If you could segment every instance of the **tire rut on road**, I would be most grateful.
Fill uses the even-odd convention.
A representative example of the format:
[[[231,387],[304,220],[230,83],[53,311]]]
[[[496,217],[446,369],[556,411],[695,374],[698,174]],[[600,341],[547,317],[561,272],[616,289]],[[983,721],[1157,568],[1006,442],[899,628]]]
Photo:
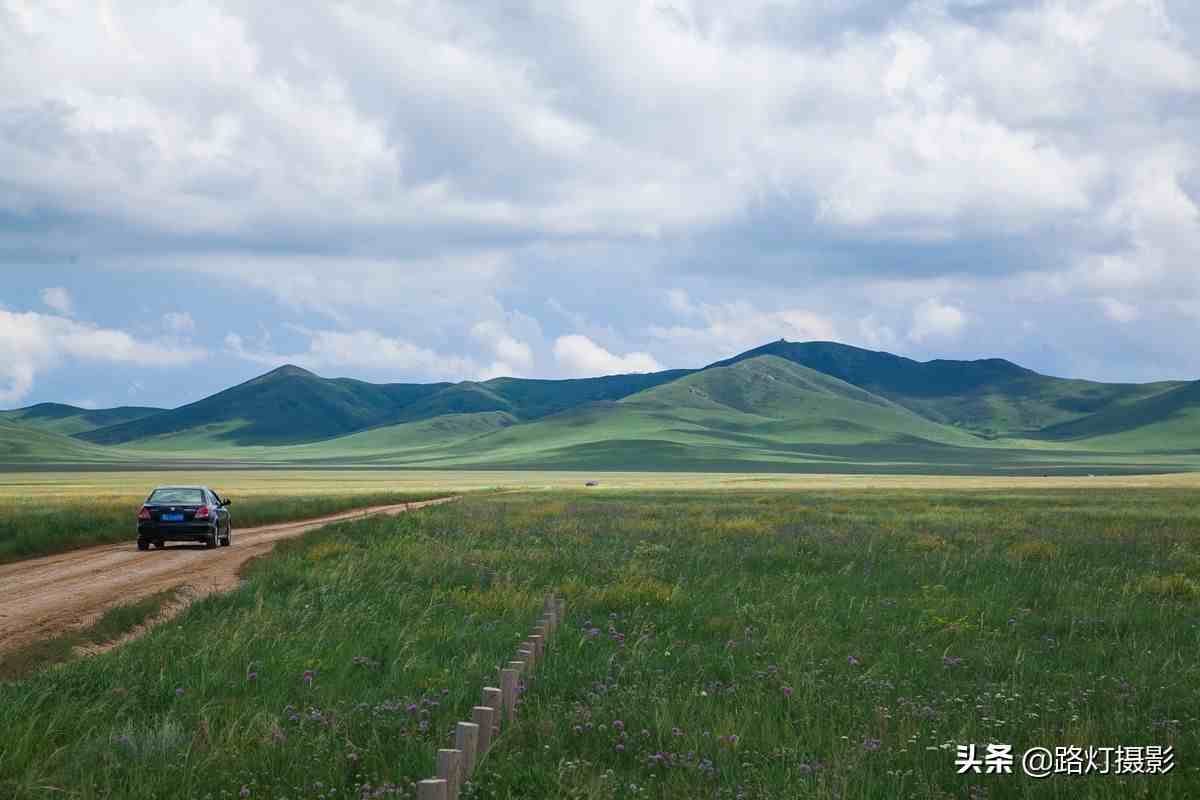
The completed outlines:
[[[378,515],[391,515],[457,500],[457,496],[432,500],[372,507],[312,519],[244,529],[233,528],[234,546],[212,550],[199,546],[180,545],[144,552],[137,551],[133,543],[100,546],[0,566],[0,653],[93,624],[106,610],[165,590],[180,589],[180,601],[170,605],[155,621],[162,621],[180,612],[191,602],[214,592],[230,590],[239,584],[239,569],[250,559],[266,554],[282,539],[292,538],[328,524]]]

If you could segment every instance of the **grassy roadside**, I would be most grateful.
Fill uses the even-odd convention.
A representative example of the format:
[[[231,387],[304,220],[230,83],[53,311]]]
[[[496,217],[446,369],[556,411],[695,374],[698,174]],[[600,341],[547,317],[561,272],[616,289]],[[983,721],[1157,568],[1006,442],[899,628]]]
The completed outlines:
[[[476,773],[474,798],[981,798],[1192,798],[1200,794],[1200,666],[1200,506],[1189,491],[960,492],[569,493],[478,497],[401,516],[335,525],[280,544],[273,556],[252,563],[242,589],[198,602],[176,620],[115,651],[0,686],[0,797],[330,799],[411,796],[411,782],[433,773],[434,755],[513,649],[549,588],[565,594],[570,614],[523,705],[522,719]],[[1057,777],[1039,782],[1015,775],[955,775],[954,744],[1009,742],[1018,753],[1031,746],[1173,746],[1177,765],[1168,775]]]
[[[43,668],[67,662],[75,658],[77,649],[91,645],[102,645],[114,642],[157,615],[178,597],[178,590],[168,590],[108,610],[92,625],[84,629],[27,645],[12,651],[0,652],[0,682],[9,682],[21,679]]]
[[[130,541],[134,538],[135,516],[145,495],[115,495],[39,497],[0,496],[0,564],[61,552],[97,544]],[[395,492],[382,491],[356,494],[296,495],[291,494],[235,496],[231,509],[234,529],[317,517],[365,507],[423,500],[444,496],[447,492]]]

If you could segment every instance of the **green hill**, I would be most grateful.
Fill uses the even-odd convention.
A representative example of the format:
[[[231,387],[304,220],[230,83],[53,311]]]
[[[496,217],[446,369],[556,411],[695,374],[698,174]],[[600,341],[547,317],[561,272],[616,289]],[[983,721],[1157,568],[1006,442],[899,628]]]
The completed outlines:
[[[710,463],[828,461],[833,448],[860,448],[887,445],[906,451],[916,446],[939,447],[988,446],[986,442],[971,434],[924,419],[905,408],[839,380],[776,357],[764,356],[725,366],[706,369],[613,402],[594,402],[533,422],[514,426],[441,450],[424,453],[424,465],[562,465],[631,468],[642,466],[684,469]]]
[[[36,428],[0,421],[0,464],[34,465],[66,462],[104,464],[125,460],[131,456],[115,449],[89,444],[68,436]]]
[[[126,406],[107,409],[87,409],[59,403],[42,403],[28,407],[10,411],[0,411],[0,421],[60,434],[68,436],[101,428],[142,419],[163,412],[160,408]]]
[[[1074,441],[1085,440],[1088,447],[1121,450],[1156,451],[1200,451],[1200,381],[1195,381],[1132,403],[1110,408],[1076,421],[1048,428],[1040,434],[1045,439],[1059,441]]]
[[[394,421],[399,408],[440,391],[448,384],[374,384],[351,379],[325,379],[298,367],[289,365],[191,404],[147,418],[79,434],[79,439],[100,444],[121,444],[198,430],[212,431],[212,439],[242,445],[285,444],[330,438]]]
[[[350,379],[325,379],[298,367],[286,366],[192,404],[144,418],[79,433],[80,439],[99,444],[128,444],[195,448],[208,441],[215,445],[282,445],[321,441],[369,429],[459,414],[503,413],[517,420],[534,420],[588,402],[620,398],[688,373],[681,370],[641,375],[621,375],[560,381],[499,378],[483,382],[420,384],[373,384]]]
[[[778,341],[756,348],[716,365],[724,365],[763,355],[775,355],[824,373],[889,399],[931,420],[994,436],[1022,436],[1180,387],[1180,382],[1141,384],[1110,384],[1045,376],[1002,359],[988,359],[971,361],[937,360],[921,362],[888,353],[872,351],[832,342],[794,342]]]
[[[701,369],[565,380],[498,379],[430,384],[374,384],[351,379],[327,379],[289,365],[181,408],[87,410],[50,403],[0,414],[0,461],[11,463],[123,460],[184,463],[216,459],[265,464],[351,464],[426,467],[963,472],[1047,473],[1052,472],[1171,471],[1200,468],[1200,383],[1110,384],[1045,376],[1001,359],[923,362],[828,342],[790,343],[781,340]]]

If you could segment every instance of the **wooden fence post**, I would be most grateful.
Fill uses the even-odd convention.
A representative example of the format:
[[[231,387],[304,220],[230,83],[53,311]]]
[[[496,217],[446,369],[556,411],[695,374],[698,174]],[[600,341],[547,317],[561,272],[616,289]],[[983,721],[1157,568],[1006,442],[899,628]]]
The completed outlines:
[[[477,761],[483,758],[490,749],[495,713],[490,706],[483,705],[472,707],[472,721],[478,725]]]
[[[447,781],[440,779],[427,779],[418,782],[417,800],[447,800]]]
[[[493,723],[493,739],[500,730],[502,726],[503,702],[503,691],[501,688],[489,687],[484,687],[482,694],[482,705],[492,708],[494,712]]]
[[[534,633],[529,638],[536,646],[536,652],[539,662],[544,654],[546,643],[546,636],[544,626],[539,626],[534,629]]]
[[[519,676],[519,670],[512,667],[513,662],[509,662],[509,668],[501,670],[501,690],[503,699],[504,713],[505,720],[511,725],[515,719],[516,699]]]
[[[522,649],[518,650],[516,660],[524,662],[523,674],[525,674],[525,680],[527,684],[531,682],[534,669],[536,665],[536,645],[532,642],[522,642]]]
[[[463,764],[462,771],[464,782],[472,775],[475,764],[479,731],[479,726],[471,722],[458,722],[456,728],[456,748],[462,751],[463,755],[462,760]]]
[[[462,751],[457,749],[439,749],[437,753],[437,760],[438,778],[446,781],[447,787],[446,794],[447,800],[457,800],[462,782]]]

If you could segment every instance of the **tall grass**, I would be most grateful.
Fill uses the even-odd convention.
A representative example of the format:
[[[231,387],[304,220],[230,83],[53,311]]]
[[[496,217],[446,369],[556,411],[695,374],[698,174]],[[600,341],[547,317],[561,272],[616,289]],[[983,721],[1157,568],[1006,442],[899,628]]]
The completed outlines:
[[[96,544],[133,540],[136,536],[136,514],[146,495],[116,495],[36,497],[0,496],[0,563],[60,552]],[[361,494],[301,495],[254,495],[237,498],[230,508],[235,529],[321,516],[369,506],[420,500],[446,495],[434,492],[374,492]]]
[[[202,601],[174,622],[114,652],[0,687],[0,797],[317,798],[411,796],[412,781],[434,774],[434,754],[507,658],[550,588],[566,595],[569,613],[522,704],[521,718],[477,771],[470,795],[479,798],[1029,798],[1200,797],[1200,599],[1183,587],[1200,577],[1200,507],[1188,492],[577,494],[479,497],[399,517],[337,525],[282,544],[274,556],[255,563],[243,589]],[[958,776],[953,746],[972,742],[1038,746],[1173,745],[1177,766],[1169,775],[1027,778],[1019,774]]]

